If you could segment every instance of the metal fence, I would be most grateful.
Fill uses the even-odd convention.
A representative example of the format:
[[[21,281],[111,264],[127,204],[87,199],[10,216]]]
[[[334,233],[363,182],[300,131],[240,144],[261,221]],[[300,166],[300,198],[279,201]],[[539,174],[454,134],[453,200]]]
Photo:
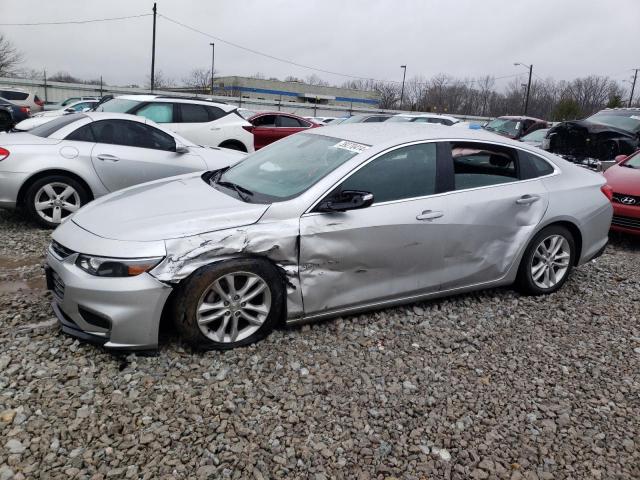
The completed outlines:
[[[405,111],[369,108],[356,105],[322,105],[301,103],[296,101],[280,100],[264,100],[237,96],[207,95],[178,92],[167,90],[154,90],[154,94],[191,97],[196,96],[230,104],[256,111],[281,111],[303,116],[327,116],[342,117],[356,114],[377,113],[408,113]],[[70,97],[89,96],[145,94],[151,94],[150,89],[135,87],[122,87],[107,85],[97,85],[57,82],[51,82],[40,80],[0,77],[0,88],[6,87],[20,89],[35,93],[47,103],[58,103]],[[490,117],[462,115],[445,112],[463,120],[480,122],[489,121]]]

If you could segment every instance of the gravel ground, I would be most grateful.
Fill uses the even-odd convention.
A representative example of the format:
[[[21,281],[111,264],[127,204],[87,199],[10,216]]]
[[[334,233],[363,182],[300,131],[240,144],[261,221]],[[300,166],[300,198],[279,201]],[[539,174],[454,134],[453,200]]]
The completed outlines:
[[[506,288],[327,321],[313,326],[280,330],[258,345],[229,352],[192,353],[171,336],[156,356],[118,356],[61,335],[53,322],[40,267],[49,233],[22,221],[17,214],[1,212],[0,227],[0,479],[200,478],[423,479],[639,479],[640,471],[640,243],[615,235],[605,256],[577,270],[561,292],[546,298],[523,297]]]

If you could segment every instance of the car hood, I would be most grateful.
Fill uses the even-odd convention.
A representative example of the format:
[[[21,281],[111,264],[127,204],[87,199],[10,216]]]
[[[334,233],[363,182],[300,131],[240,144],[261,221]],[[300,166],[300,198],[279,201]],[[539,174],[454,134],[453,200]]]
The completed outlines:
[[[258,221],[270,205],[246,203],[212,187],[202,179],[200,173],[173,177],[139,185],[115,192],[90,203],[81,209],[72,217],[72,221],[87,231],[104,238],[128,241],[155,241],[183,237],[219,230],[252,224]]]
[[[608,183],[616,193],[622,193],[635,196],[640,196],[640,169],[630,168],[619,165],[614,165],[605,171],[604,174]]]

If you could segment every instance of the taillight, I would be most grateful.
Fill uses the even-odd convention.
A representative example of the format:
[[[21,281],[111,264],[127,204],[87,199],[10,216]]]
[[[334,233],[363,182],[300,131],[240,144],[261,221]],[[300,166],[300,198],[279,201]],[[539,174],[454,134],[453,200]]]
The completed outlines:
[[[25,106],[21,106],[20,109],[20,110],[22,113],[29,114],[30,112],[30,108]]]
[[[601,189],[602,193],[606,196],[609,201],[611,201],[613,197],[613,191],[612,187],[607,184],[605,184],[601,186]]]
[[[44,101],[36,97],[34,100],[34,104],[35,103],[39,106],[44,106]]]
[[[252,133],[252,132],[254,128],[253,124],[248,126],[243,126],[242,128],[251,133]]]
[[[6,159],[10,154],[10,152],[4,148],[0,147],[0,161]]]

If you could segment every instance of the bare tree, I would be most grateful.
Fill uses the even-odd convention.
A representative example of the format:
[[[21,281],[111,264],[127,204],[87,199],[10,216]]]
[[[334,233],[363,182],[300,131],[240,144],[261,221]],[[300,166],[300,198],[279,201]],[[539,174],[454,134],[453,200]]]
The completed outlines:
[[[83,80],[74,76],[67,72],[63,71],[59,71],[48,78],[48,80],[53,82],[74,83],[83,83]]]
[[[196,68],[191,71],[187,77],[183,78],[182,83],[186,86],[202,92],[209,91],[211,87],[211,69]],[[214,69],[214,75],[216,73]]]
[[[3,34],[0,34],[0,76],[15,76],[18,65],[23,62],[23,56]]]
[[[157,70],[154,74],[154,89],[160,89],[169,88],[177,83],[173,79],[166,77],[162,70]],[[145,88],[151,88],[150,76],[147,76],[145,84]]]

